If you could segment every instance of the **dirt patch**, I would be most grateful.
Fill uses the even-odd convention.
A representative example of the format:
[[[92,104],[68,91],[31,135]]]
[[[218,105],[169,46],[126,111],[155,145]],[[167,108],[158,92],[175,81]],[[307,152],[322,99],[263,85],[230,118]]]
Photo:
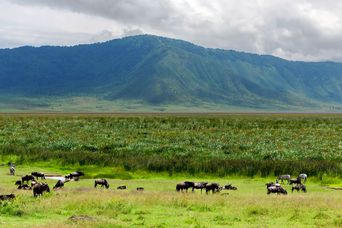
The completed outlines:
[[[84,215],[74,215],[70,217],[69,216],[69,220],[74,222],[83,221],[94,221],[95,219],[95,218],[90,216]]]

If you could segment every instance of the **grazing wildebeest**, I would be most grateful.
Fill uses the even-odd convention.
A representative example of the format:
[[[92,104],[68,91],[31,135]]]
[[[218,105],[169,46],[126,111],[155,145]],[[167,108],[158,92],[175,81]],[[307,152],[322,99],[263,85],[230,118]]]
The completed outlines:
[[[187,192],[189,188],[194,188],[195,185],[194,182],[186,181],[185,182],[177,184],[176,187],[176,191],[179,191],[177,192],[182,191],[182,193],[185,188],[186,191]]]
[[[10,175],[14,176],[15,174],[15,167],[13,166],[11,166],[9,170],[10,171]]]
[[[202,190],[206,188],[206,184],[207,186],[208,182],[197,182],[199,183],[194,183],[194,188],[193,186],[192,191],[194,191],[194,189],[200,189],[202,194]]]
[[[301,179],[303,179],[303,183],[306,183],[307,177],[307,175],[303,173],[301,174],[299,174],[298,178]]]
[[[290,183],[291,185],[294,184],[301,184],[301,178],[298,177],[294,179],[290,179],[289,185]]]
[[[52,188],[55,190],[59,189],[65,186],[64,185],[65,182],[61,180],[58,180],[54,187]]]
[[[50,188],[49,188],[48,184],[44,183],[40,183],[36,184],[33,188],[33,193],[34,197],[40,196],[44,193],[43,192],[47,191],[45,192],[50,192]]]
[[[279,185],[273,184],[275,185],[272,185],[268,187],[267,188],[267,194],[274,193],[281,194],[285,194],[286,196],[287,192],[283,187],[282,187],[278,184]]]
[[[137,187],[136,190],[139,191],[144,191],[144,188],[142,187]]]
[[[15,186],[16,185],[19,187],[17,189],[27,190],[31,190],[32,188],[32,187],[26,184],[22,183],[22,181],[18,180],[15,182]]]
[[[118,186],[117,189],[119,190],[123,190],[128,188],[125,186]]]
[[[306,186],[303,184],[297,184],[296,186],[292,186],[292,192],[295,190],[297,190],[297,192],[301,190],[306,193],[307,191]]]
[[[31,180],[33,181],[36,179],[31,175],[26,175],[22,177],[22,182],[26,182],[25,181],[27,182]]]
[[[280,175],[277,177],[277,181],[281,180],[281,184],[282,183],[285,181],[283,180],[287,180],[288,185],[289,184],[291,177],[290,175]]]
[[[1,201],[14,199],[15,198],[15,194],[9,194],[7,195],[0,195],[0,199]]]
[[[95,181],[95,185],[94,186],[96,189],[97,185],[101,185],[101,187],[106,187],[108,189],[109,188],[109,184],[106,179],[98,179],[96,180]]]
[[[75,172],[73,172],[65,176],[65,179],[72,179],[76,181],[78,181],[80,176],[84,176],[85,174],[83,172],[77,171]]]
[[[206,187],[206,193],[209,193],[211,190],[213,194],[214,193],[219,192],[222,188],[221,189],[218,183],[210,183],[212,184],[207,184]]]
[[[38,179],[40,176],[41,179],[45,179],[45,174],[41,172],[33,172],[30,174]]]
[[[230,184],[227,185],[226,186],[225,184],[224,189],[229,190],[237,190],[237,187],[233,186]]]

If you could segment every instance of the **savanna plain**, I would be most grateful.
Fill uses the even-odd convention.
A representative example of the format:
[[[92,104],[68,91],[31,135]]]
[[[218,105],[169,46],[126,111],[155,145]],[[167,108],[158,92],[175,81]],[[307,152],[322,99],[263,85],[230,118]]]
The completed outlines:
[[[45,114],[0,114],[0,194],[16,194],[15,200],[0,202],[0,226],[7,227],[190,227],[342,227],[342,191],[337,189],[342,188],[342,115],[336,114],[154,114]],[[43,172],[48,175],[65,175],[74,171],[81,171],[86,174],[78,181],[67,182],[61,190],[52,190],[56,180],[46,179],[51,189],[50,193],[45,193],[42,197],[34,198],[31,190],[18,190],[14,184],[16,180],[34,171]],[[275,180],[278,174],[288,174],[295,177],[300,173],[307,173],[307,193],[291,191],[291,185],[281,184],[288,191],[287,195],[267,194],[265,183]],[[187,180],[216,182],[222,185],[231,184],[239,188],[235,191],[224,190],[214,194],[197,191],[185,193],[175,191],[176,184]],[[109,189],[101,188],[94,188],[94,179],[106,178],[110,185]],[[14,176],[9,175],[9,163],[15,163],[16,172]],[[127,190],[117,190],[117,186],[126,185]],[[137,191],[136,187],[143,187],[145,191]]]

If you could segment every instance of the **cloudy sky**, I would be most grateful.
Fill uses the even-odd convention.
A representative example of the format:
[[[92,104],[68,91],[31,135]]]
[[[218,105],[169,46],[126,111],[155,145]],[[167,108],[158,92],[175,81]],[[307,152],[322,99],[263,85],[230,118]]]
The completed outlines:
[[[293,60],[309,60],[313,61],[324,60],[342,61],[342,1],[337,0],[196,0],[0,0],[0,48],[15,47],[25,45],[69,45],[98,42],[130,35],[143,34],[152,34],[187,40],[206,47],[210,47],[237,50],[262,54],[270,54]]]

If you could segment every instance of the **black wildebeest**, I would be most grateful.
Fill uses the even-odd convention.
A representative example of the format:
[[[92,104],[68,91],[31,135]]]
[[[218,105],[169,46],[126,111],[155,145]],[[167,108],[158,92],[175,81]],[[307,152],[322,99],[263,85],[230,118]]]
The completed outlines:
[[[177,192],[182,191],[183,193],[183,190],[187,190],[185,191],[187,192],[189,188],[194,188],[195,184],[194,182],[186,181],[185,182],[177,184],[176,187],[176,191],[179,191]]]
[[[27,182],[31,180],[34,181],[35,180],[34,176],[30,175],[26,175],[22,177],[22,183],[26,181]]]
[[[202,194],[202,190],[206,188],[206,184],[207,186],[208,182],[197,182],[199,183],[194,183],[194,188],[193,186],[192,191],[194,191],[194,189],[200,189]]]
[[[219,184],[217,183],[210,183],[212,184],[207,184],[206,187],[206,193],[210,193],[208,192],[212,191],[212,193],[215,193],[220,191],[221,189]]]
[[[50,188],[49,188],[48,184],[44,183],[36,183],[38,184],[34,185],[33,189],[33,193],[34,197],[40,196],[44,193],[43,192],[47,191],[45,192],[50,192]]]
[[[287,180],[288,185],[289,184],[291,177],[290,175],[280,175],[277,177],[277,181],[281,180],[281,184],[282,183],[285,181],[283,180]]]
[[[119,190],[123,190],[128,188],[125,186],[118,186],[117,189]]]
[[[0,195],[0,199],[1,201],[14,199],[15,198],[15,194],[9,194],[7,195]]]
[[[303,179],[303,183],[306,183],[307,178],[307,174],[301,173],[303,174],[299,174],[298,178],[301,179]]]
[[[95,185],[94,186],[96,189],[97,185],[101,185],[101,187],[106,187],[108,189],[109,188],[109,184],[106,179],[98,179],[96,180],[95,181]]]
[[[275,193],[279,194],[283,194],[287,195],[287,191],[282,187],[278,184],[272,184],[274,185],[267,186],[267,194]]]
[[[295,190],[297,190],[297,192],[301,190],[306,193],[307,191],[306,186],[303,184],[297,184],[296,186],[292,186],[292,192]]]
[[[41,179],[45,179],[45,174],[41,172],[33,172],[30,174],[38,179],[40,176]]]
[[[136,190],[139,191],[144,191],[144,188],[142,187],[137,187]]]
[[[237,187],[233,186],[230,184],[226,185],[224,187],[225,190],[237,190]]]
[[[291,185],[294,184],[301,184],[301,178],[298,177],[294,179],[290,179],[289,185],[290,183]]]

